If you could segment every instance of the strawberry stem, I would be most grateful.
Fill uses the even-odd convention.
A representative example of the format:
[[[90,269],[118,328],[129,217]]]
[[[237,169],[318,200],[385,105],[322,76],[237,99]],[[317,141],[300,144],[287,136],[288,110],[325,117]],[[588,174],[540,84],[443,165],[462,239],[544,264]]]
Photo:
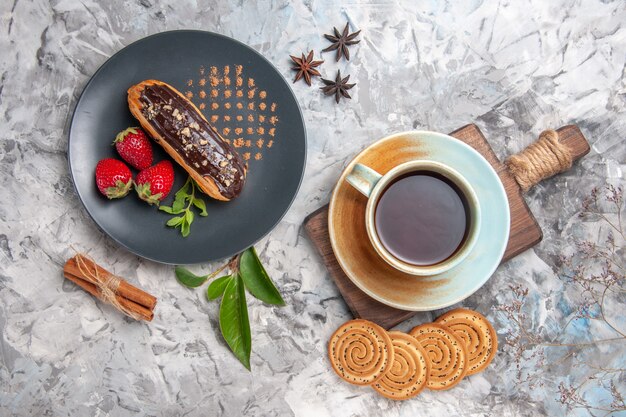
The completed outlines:
[[[122,131],[117,134],[115,139],[112,144],[113,145],[118,142],[122,142],[128,134],[132,133],[133,134],[137,134],[137,127],[130,127]]]
[[[112,199],[120,198],[126,196],[130,189],[133,182],[131,178],[126,184],[121,180],[116,180],[115,186],[109,187],[106,190],[106,194],[107,198]]]
[[[160,205],[160,200],[163,194],[159,193],[153,195],[151,192],[151,184],[148,182],[141,184],[135,184],[135,189],[141,199],[147,202],[152,205]]]

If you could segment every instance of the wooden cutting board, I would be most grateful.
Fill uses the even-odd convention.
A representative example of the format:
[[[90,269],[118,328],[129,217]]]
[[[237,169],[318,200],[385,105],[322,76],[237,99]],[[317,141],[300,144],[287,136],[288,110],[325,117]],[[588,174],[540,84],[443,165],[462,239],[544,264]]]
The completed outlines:
[[[303,223],[304,227],[312,242],[320,254],[325,265],[352,313],[355,317],[370,320],[388,329],[413,316],[416,312],[400,310],[381,303],[369,297],[354,284],[343,272],[333,252],[328,231],[328,204],[307,216]],[[469,124],[449,134],[463,141],[481,153],[497,172],[504,186],[509,202],[511,218],[509,242],[502,260],[504,262],[541,241],[543,234],[537,222],[523,198],[522,190],[506,167],[497,157],[482,133],[475,124]],[[576,160],[587,154],[590,149],[589,144],[578,127],[572,124],[558,129],[560,142],[567,146]]]

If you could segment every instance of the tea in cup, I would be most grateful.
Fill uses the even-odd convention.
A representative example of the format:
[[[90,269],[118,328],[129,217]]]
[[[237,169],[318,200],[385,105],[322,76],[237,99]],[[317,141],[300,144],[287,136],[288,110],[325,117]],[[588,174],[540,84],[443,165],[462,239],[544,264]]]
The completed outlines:
[[[398,165],[383,176],[363,164],[356,164],[346,180],[368,198],[365,217],[367,233],[376,252],[388,263],[395,268],[409,274],[423,276],[440,274],[459,264],[469,253],[477,240],[480,224],[480,207],[476,194],[470,185],[456,170],[439,162],[424,160],[415,160]]]

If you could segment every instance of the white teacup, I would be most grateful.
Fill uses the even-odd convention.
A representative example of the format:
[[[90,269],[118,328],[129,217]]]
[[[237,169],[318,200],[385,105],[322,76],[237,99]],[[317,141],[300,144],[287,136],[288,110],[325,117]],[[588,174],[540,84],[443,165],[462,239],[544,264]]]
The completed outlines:
[[[366,229],[370,240],[375,250],[388,264],[397,269],[408,274],[420,276],[429,276],[439,274],[449,270],[457,265],[465,259],[472,249],[477,240],[481,222],[480,207],[477,196],[468,182],[454,169],[444,164],[438,162],[425,160],[415,160],[398,165],[383,175],[362,164],[356,164],[346,180],[361,193],[368,198],[365,215]],[[418,265],[412,264],[393,255],[385,246],[378,235],[375,222],[375,216],[376,208],[381,197],[388,187],[397,179],[415,172],[430,172],[444,177],[455,185],[462,194],[466,202],[466,217],[469,223],[466,227],[466,234],[460,246],[449,257],[442,261],[431,265]]]

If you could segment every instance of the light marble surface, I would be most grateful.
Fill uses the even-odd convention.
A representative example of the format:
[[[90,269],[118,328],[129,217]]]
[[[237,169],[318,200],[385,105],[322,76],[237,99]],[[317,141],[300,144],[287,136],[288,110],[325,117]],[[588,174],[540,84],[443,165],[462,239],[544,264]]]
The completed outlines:
[[[415,1],[352,2],[283,0],[227,2],[136,0],[125,1],[7,0],[0,3],[0,147],[0,416],[259,415],[329,416],[334,415],[438,416],[519,415],[604,415],[607,411],[568,408],[559,400],[571,385],[591,407],[611,409],[610,381],[625,396],[625,339],[576,348],[529,345],[518,360],[515,346],[507,345],[507,332],[517,326],[502,310],[514,299],[510,285],[519,284],[529,289],[523,308],[528,334],[541,340],[574,343],[617,336],[601,319],[575,319],[561,336],[557,335],[583,301],[580,289],[559,273],[560,254],[580,254],[575,242],[585,239],[603,243],[609,228],[601,216],[578,217],[582,200],[594,186],[625,185],[626,141],[626,8],[623,0]],[[293,87],[306,119],[309,157],[304,181],[295,203],[283,221],[257,247],[289,306],[272,309],[253,299],[249,302],[253,336],[252,373],[248,373],[232,356],[219,335],[216,303],[207,303],[202,292],[185,289],[175,281],[172,268],[136,258],[104,235],[87,216],[74,192],[66,164],[67,119],[86,81],[109,56],[135,40],[166,29],[193,28],[220,32],[247,43],[269,58],[287,78],[292,78],[287,55],[328,45],[321,35],[348,19],[364,40],[352,49],[352,61],[336,64],[330,53],[321,71],[329,77],[339,68],[356,82],[352,100],[338,106],[301,82]],[[426,392],[410,402],[395,403],[375,395],[371,390],[342,383],[324,359],[328,336],[351,316],[300,226],[304,216],[328,201],[333,184],[347,160],[364,146],[387,133],[417,128],[448,132],[475,120],[500,157],[519,151],[545,128],[576,122],[593,145],[593,151],[572,170],[533,189],[526,198],[544,231],[544,242],[499,268],[485,287],[461,304],[488,314],[499,332],[501,350],[490,368],[446,392]],[[155,319],[149,324],[131,322],[62,279],[61,267],[74,245],[160,298]],[[624,292],[610,291],[605,304],[606,318],[624,333]],[[437,313],[423,313],[398,327],[404,331]],[[624,264],[624,240],[616,234],[617,259]],[[605,203],[600,209],[609,220],[616,221],[616,209]],[[619,369],[598,374],[597,367]],[[194,268],[209,272],[216,264]]]

